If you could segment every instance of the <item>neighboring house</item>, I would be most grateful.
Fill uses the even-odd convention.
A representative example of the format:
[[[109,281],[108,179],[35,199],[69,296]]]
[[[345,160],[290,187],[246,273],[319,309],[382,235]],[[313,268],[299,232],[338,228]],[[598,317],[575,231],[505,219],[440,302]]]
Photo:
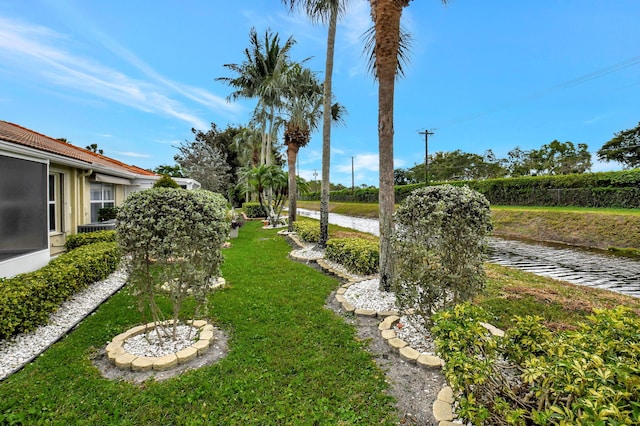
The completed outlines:
[[[157,174],[47,136],[6,121],[0,121],[0,277],[10,277],[20,273],[35,270],[47,264],[50,257],[64,251],[66,236],[91,227],[85,225],[98,222],[98,210],[103,207],[119,206],[130,193],[149,188],[161,177]],[[196,189],[201,186],[196,180],[173,178],[186,189]]]

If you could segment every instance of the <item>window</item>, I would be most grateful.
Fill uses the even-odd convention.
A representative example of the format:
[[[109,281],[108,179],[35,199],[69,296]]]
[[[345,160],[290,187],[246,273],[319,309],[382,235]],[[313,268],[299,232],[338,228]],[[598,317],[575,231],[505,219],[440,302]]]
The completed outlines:
[[[48,196],[49,218],[49,232],[62,232],[62,206],[63,202],[62,197],[62,188],[63,178],[62,174],[56,173],[49,174]]]
[[[99,183],[91,183],[90,187],[91,199],[91,223],[98,222],[98,210],[104,207],[115,207],[115,193],[113,184]]]
[[[0,155],[0,261],[24,254],[48,248],[47,217],[47,163],[32,161]]]

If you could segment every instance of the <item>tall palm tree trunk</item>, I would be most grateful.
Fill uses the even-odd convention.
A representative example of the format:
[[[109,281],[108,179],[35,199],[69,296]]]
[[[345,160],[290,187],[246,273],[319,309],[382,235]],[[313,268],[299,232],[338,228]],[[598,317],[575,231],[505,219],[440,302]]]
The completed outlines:
[[[403,8],[408,5],[409,0],[371,0],[372,15],[376,30],[375,49],[376,67],[379,84],[378,130],[379,136],[379,207],[380,229],[380,288],[385,291],[390,291],[394,273],[394,260],[392,244],[392,238],[394,231],[393,215],[395,202],[394,185],[393,147],[394,131],[394,95],[400,36],[400,19]]]
[[[324,97],[323,106],[323,134],[322,157],[322,176],[321,191],[320,214],[320,236],[318,244],[319,248],[325,248],[328,237],[328,224],[330,193],[330,156],[331,134],[331,125],[332,117],[331,113],[332,97],[332,78],[338,10],[335,6],[331,11],[329,21],[327,41],[327,48],[325,66]]]
[[[287,148],[288,172],[288,194],[289,202],[288,225],[288,231],[293,233],[293,224],[296,220],[297,212],[297,198],[296,193],[297,189],[296,172],[296,162],[299,146],[294,143],[288,143]]]

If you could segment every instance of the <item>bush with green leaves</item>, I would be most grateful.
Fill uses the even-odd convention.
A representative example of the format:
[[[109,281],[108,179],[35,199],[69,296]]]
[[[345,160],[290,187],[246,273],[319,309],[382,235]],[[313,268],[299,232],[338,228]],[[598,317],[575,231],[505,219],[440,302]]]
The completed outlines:
[[[640,424],[640,317],[628,309],[621,307],[610,310],[597,310],[574,330],[553,333],[544,326],[541,318],[532,316],[518,318],[503,338],[491,336],[479,322],[488,320],[488,313],[467,303],[435,315],[432,329],[438,353],[445,362],[444,373],[456,396],[459,416],[475,425],[530,425],[623,425]]]
[[[91,244],[98,242],[117,242],[117,236],[115,230],[104,230],[102,231],[98,231],[86,233],[82,233],[70,235],[66,237],[65,247],[67,251],[86,245]]]
[[[212,282],[219,277],[222,260],[221,247],[229,232],[229,223],[226,219],[226,201],[222,195],[203,190],[191,191],[166,188],[155,188],[131,194],[120,208],[116,230],[122,250],[128,257],[129,278],[135,287],[142,312],[148,307],[153,320],[159,328],[164,316],[156,302],[156,295],[168,290],[172,304],[173,336],[174,337],[182,303],[188,296],[193,295],[197,303],[196,315],[203,315]]]
[[[83,246],[63,254],[52,260],[44,267],[36,271],[22,274],[6,279],[0,278],[0,340],[18,333],[30,331],[41,325],[46,324],[51,313],[55,312],[59,305],[80,290],[95,282],[103,280],[116,269],[119,264],[121,256],[117,243],[113,242],[100,242]]]
[[[242,208],[246,216],[250,218],[263,218],[267,216],[265,211],[261,204],[254,202],[246,202],[242,204]]]
[[[299,218],[293,223],[293,228],[296,233],[303,241],[310,242],[314,243],[319,241],[320,233],[320,224],[317,220],[313,220],[301,217],[297,217]]]
[[[174,179],[167,175],[162,175],[162,177],[155,182],[153,186],[153,188],[166,188],[181,189],[181,187]]]
[[[325,257],[330,260],[343,265],[349,272],[362,275],[369,275],[377,273],[379,268],[379,246],[378,242],[360,238],[338,238],[334,239],[328,239],[325,251]]]
[[[486,238],[491,230],[489,203],[481,194],[466,187],[443,185],[418,189],[408,196],[395,212],[396,230],[393,242],[396,259],[393,287],[400,308],[404,311],[412,310],[428,326],[433,313],[471,298],[483,289],[486,279],[482,262],[486,259],[487,243]]]
[[[103,222],[109,220],[115,219],[117,216],[118,207],[104,207],[99,209],[98,210],[98,222]]]

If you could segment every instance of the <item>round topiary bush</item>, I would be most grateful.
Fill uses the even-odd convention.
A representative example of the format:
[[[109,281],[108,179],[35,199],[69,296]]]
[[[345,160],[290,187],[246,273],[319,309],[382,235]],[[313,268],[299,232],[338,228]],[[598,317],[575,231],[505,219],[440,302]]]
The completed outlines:
[[[222,262],[221,246],[229,233],[229,223],[226,219],[226,201],[222,195],[203,190],[192,191],[164,188],[155,188],[131,194],[118,211],[116,230],[123,252],[128,258],[129,280],[135,287],[141,310],[150,309],[153,321],[159,323],[165,319],[155,300],[157,293],[168,291],[172,302],[174,324],[177,324],[181,303],[192,294],[198,303],[197,314],[205,307],[211,283],[216,281],[220,273],[219,268]]]
[[[393,286],[400,306],[404,311],[412,310],[423,319],[425,324],[430,324],[430,317],[437,311],[471,298],[484,288],[486,278],[483,266],[487,249],[486,237],[491,230],[489,203],[483,195],[466,187],[456,187],[449,185],[440,185],[419,189],[411,193],[396,211],[395,218],[397,227],[394,239],[394,248],[396,259],[396,272]]]

